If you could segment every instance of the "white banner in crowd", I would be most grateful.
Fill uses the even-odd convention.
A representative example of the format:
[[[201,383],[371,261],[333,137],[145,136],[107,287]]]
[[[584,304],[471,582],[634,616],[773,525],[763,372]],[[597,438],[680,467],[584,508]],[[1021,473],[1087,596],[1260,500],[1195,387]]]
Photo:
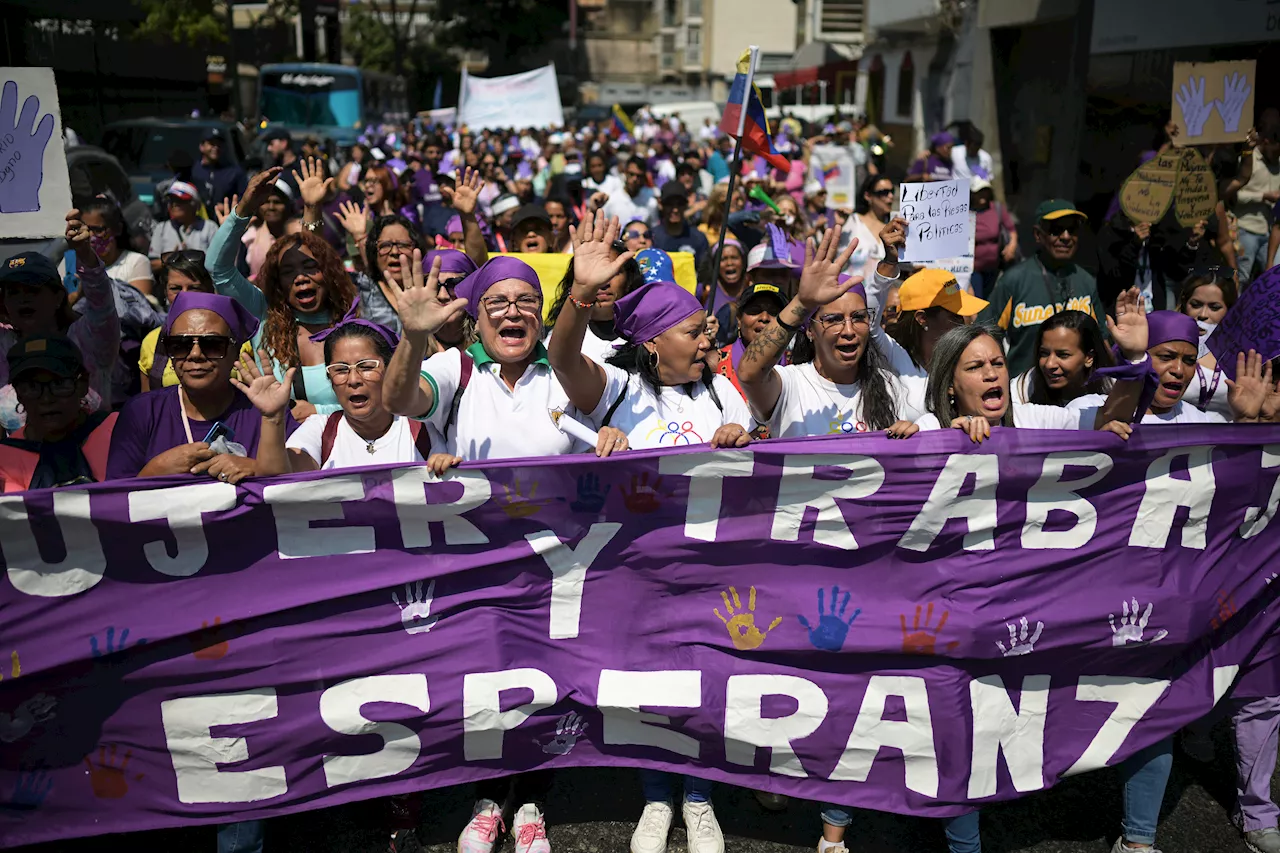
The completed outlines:
[[[831,208],[852,208],[856,206],[855,187],[856,176],[854,160],[848,147],[833,145],[814,145],[810,160],[811,174],[823,184],[828,194],[827,205]]]
[[[458,120],[473,129],[525,128],[530,127],[542,129],[563,126],[564,118],[554,63],[540,69],[508,76],[492,78],[479,78],[468,75],[464,69],[460,86]]]
[[[969,180],[955,180],[918,183],[902,182],[898,195],[900,214],[907,220],[906,243],[901,260],[915,264],[960,256],[968,250],[971,237]]]
[[[52,68],[24,67],[0,67],[0,238],[37,238],[62,236],[65,232],[65,215],[72,205],[68,172],[62,137],[63,132],[55,77]]]

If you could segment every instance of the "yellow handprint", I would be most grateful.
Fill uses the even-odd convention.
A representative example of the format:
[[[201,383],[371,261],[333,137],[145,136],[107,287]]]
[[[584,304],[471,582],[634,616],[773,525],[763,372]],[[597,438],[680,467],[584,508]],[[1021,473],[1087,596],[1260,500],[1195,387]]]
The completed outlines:
[[[11,678],[18,678],[21,674],[21,669],[19,655],[16,650],[11,653]],[[3,672],[0,672],[0,681],[4,678]]]
[[[535,500],[538,485],[537,481],[532,482],[527,498],[522,495],[520,486],[517,478],[513,477],[512,484],[503,486],[506,499],[501,508],[509,517],[514,519],[527,517],[534,514],[550,501],[550,499]]]
[[[739,650],[752,650],[761,646],[765,640],[769,631],[777,627],[784,619],[780,616],[774,619],[763,633],[756,627],[754,613],[756,606],[756,591],[753,585],[749,590],[748,609],[743,612],[741,602],[735,587],[729,587],[728,591],[721,594],[728,616],[722,615],[718,608],[714,609],[715,614],[726,625],[735,648]]]

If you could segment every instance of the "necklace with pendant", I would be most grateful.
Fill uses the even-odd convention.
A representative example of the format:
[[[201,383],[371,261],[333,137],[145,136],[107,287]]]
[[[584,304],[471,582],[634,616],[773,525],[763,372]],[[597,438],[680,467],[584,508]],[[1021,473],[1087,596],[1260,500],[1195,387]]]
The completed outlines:
[[[368,454],[372,455],[376,453],[375,446],[376,439],[374,440],[363,439],[366,444],[366,450]]]

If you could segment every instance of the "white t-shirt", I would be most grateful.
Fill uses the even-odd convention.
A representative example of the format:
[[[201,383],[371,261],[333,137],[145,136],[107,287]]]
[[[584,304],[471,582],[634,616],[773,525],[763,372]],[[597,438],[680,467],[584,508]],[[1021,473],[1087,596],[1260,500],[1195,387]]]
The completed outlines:
[[[865,420],[861,382],[845,385],[836,384],[821,376],[812,362],[801,365],[778,366],[775,371],[781,381],[781,391],[771,416],[767,421],[771,437],[784,438],[814,435],[845,434],[871,431]],[[923,411],[911,405],[908,392],[900,378],[886,371],[884,377],[893,398],[897,418],[914,421],[922,415]],[[752,412],[757,419],[764,423],[761,412]]]
[[[461,352],[457,349],[450,349],[432,356],[423,362],[421,374],[432,386],[435,400],[433,407],[424,419],[432,430],[432,446],[468,461],[559,455],[582,451],[586,446],[561,432],[552,421],[550,411],[558,409],[581,421],[540,348],[537,361],[529,365],[514,389],[510,389],[499,375],[500,365],[489,357],[479,342],[467,350],[475,362],[469,383],[462,396],[456,418],[444,436],[445,426],[461,376]]]
[[[321,466],[322,470],[380,464],[425,462],[416,446],[408,419],[397,416],[386,433],[373,442],[373,453],[369,452],[369,443],[354,432],[345,416],[338,413],[339,421],[330,455]],[[329,417],[318,416],[306,419],[286,441],[286,448],[300,450],[321,464],[323,433]]]
[[[1077,409],[1078,400],[1066,407],[1013,403],[1014,426],[1018,428],[1039,429],[1080,430],[1082,424],[1087,423],[1084,429],[1091,429],[1093,410]],[[922,431],[942,429],[936,414],[926,413],[914,422]],[[1085,416],[1086,412],[1088,417],[1086,422]]]
[[[741,395],[727,378],[717,374],[711,380],[723,410],[719,408],[703,382],[694,383],[692,397],[683,387],[662,387],[660,397],[647,381],[620,368],[605,363],[606,387],[596,408],[589,416],[595,428],[600,429],[605,415],[625,389],[627,394],[607,424],[626,433],[632,450],[708,443],[718,428],[734,422],[749,431],[754,427],[754,422]]]
[[[901,377],[915,377],[927,380],[927,370],[923,367],[915,365],[906,349],[888,334],[878,322],[884,294],[888,287],[898,281],[897,277],[890,279],[881,275],[877,270],[873,270],[870,278],[864,280],[864,286],[868,308],[876,313],[876,321],[871,324],[872,341],[889,362],[891,369]]]
[[[606,340],[596,335],[588,325],[581,350],[582,354],[603,365],[606,358],[613,354],[616,347],[622,343],[621,338]],[[554,329],[548,335],[545,342],[548,347],[554,334]]]
[[[655,191],[648,187],[642,187],[635,198],[628,196],[625,189],[612,194],[602,210],[606,217],[618,217],[622,227],[632,221],[641,221],[653,227],[658,221],[658,199]]]
[[[990,180],[994,177],[993,157],[984,149],[979,149],[976,155],[970,155],[965,145],[957,143],[952,148],[953,174],[955,178],[970,179],[981,172],[986,173],[980,176]]]
[[[1207,412],[1218,414],[1227,422],[1234,421],[1234,414],[1229,403],[1227,383],[1225,374],[1219,373],[1215,376],[1214,370],[1198,365],[1189,383],[1183,399],[1190,404]],[[1202,406],[1202,396],[1208,397]],[[1208,393],[1204,393],[1207,385]]]
[[[1147,413],[1142,420],[1142,424],[1169,424],[1228,423],[1229,419],[1214,411],[1202,411],[1189,403],[1184,397],[1167,412],[1160,414]],[[1073,401],[1071,405],[1078,408],[1082,423],[1087,421],[1091,426],[1095,413],[1105,402],[1106,398],[1101,395],[1085,395]]]
[[[595,192],[602,192],[610,196],[610,199],[624,193],[624,183],[618,176],[607,173],[602,181],[598,182],[589,176],[583,177],[582,184],[588,196]]]
[[[107,267],[107,275],[111,278],[129,284],[134,280],[145,279],[149,280],[153,278],[150,260],[145,256],[139,253],[131,251],[125,251],[120,254],[115,262]],[[58,269],[60,276],[66,276],[65,259],[59,263]]]

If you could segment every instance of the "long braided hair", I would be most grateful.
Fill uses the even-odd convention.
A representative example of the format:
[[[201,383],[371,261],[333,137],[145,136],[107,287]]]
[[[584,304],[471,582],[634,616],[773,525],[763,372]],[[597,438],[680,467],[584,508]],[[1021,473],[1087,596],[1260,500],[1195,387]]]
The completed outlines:
[[[288,300],[293,283],[281,281],[280,260],[283,254],[294,247],[304,247],[310,251],[320,267],[322,284],[325,296],[322,308],[327,310],[333,322],[338,322],[350,308],[357,295],[356,289],[334,249],[318,235],[305,231],[281,237],[269,249],[256,281],[263,292],[268,306],[262,333],[262,342],[270,354],[285,368],[301,366],[297,342],[298,324],[294,318],[293,309]]]

